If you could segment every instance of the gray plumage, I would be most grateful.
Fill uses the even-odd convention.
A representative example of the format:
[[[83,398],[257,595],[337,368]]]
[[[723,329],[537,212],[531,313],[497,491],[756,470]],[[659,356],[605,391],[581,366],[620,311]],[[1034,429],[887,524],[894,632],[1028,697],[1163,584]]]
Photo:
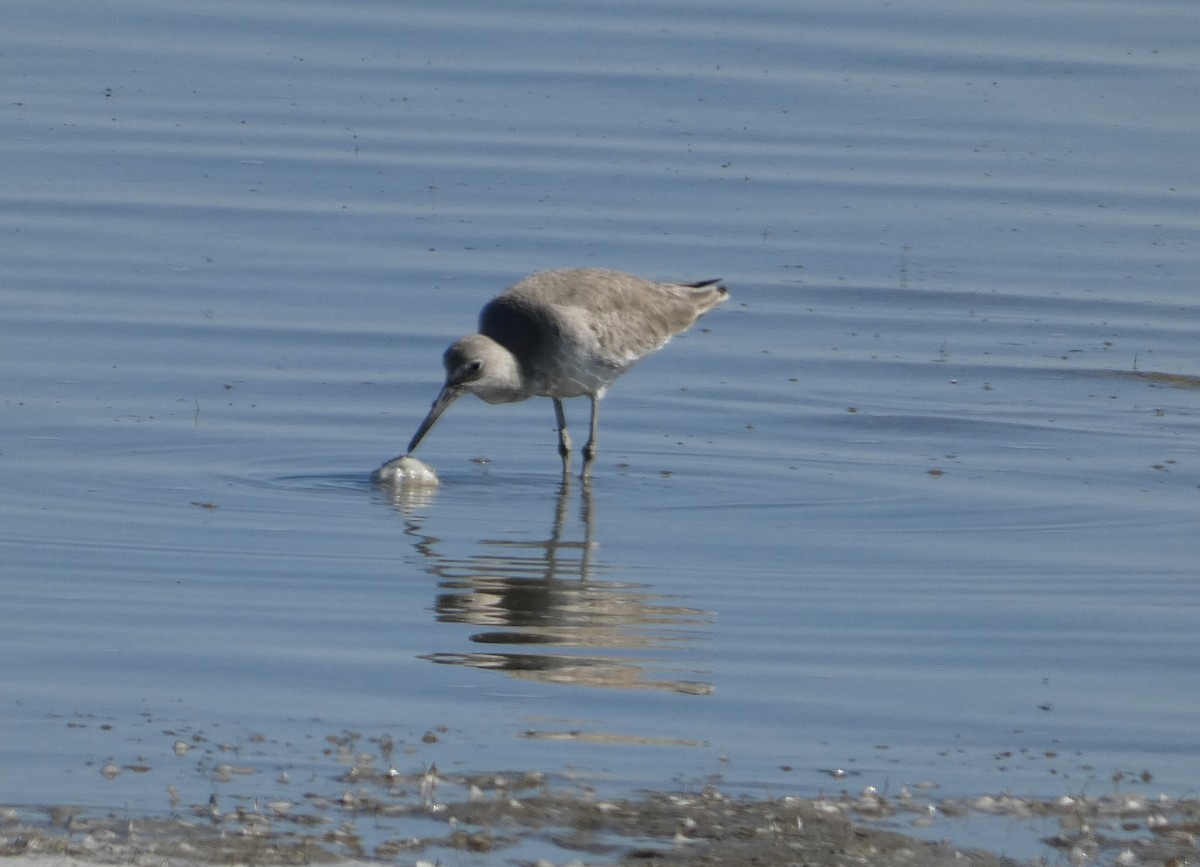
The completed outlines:
[[[618,271],[603,269],[569,269],[538,272],[513,285],[485,305],[480,314],[478,332],[457,340],[443,354],[446,382],[408,447],[411,453],[444,410],[462,394],[473,393],[490,403],[512,402],[545,395],[554,401],[564,473],[568,470],[570,446],[561,400],[586,395],[592,400],[591,433],[584,450],[585,474],[596,450],[597,404],[613,381],[637,362],[666,344],[671,337],[689,328],[699,316],[729,297],[726,288],[714,280],[691,283],[655,282]]]

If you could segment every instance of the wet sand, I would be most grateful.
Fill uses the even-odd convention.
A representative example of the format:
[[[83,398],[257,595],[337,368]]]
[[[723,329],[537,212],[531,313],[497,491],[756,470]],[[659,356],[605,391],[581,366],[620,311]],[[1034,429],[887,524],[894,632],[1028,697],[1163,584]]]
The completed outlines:
[[[209,803],[178,807],[170,816],[93,815],[71,806],[0,807],[0,853],[14,864],[49,867],[77,862],[169,865],[234,863],[275,864],[328,863],[606,865],[654,864],[669,865],[741,864],[837,867],[844,865],[952,865],[975,867],[1028,863],[988,852],[961,848],[948,841],[931,842],[891,829],[936,822],[952,837],[955,822],[983,816],[1025,820],[1041,817],[1058,830],[1045,839],[1069,864],[1193,864],[1200,825],[1200,800],[1175,801],[1133,793],[1040,800],[1003,795],[939,801],[903,790],[891,797],[872,790],[815,798],[750,799],[729,796],[713,785],[696,791],[648,792],[633,798],[609,799],[538,772],[507,772],[443,777],[434,769],[421,774],[360,773],[350,770],[341,795],[304,794],[298,801],[256,799],[223,806],[215,796]],[[370,834],[396,819],[423,824],[425,833],[397,836]],[[558,853],[552,858],[521,857],[532,845]]]

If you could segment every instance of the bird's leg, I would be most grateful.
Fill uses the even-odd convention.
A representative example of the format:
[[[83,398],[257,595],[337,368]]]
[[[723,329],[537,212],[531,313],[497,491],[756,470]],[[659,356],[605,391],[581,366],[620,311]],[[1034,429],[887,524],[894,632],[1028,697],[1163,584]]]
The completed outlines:
[[[559,443],[558,450],[563,462],[563,474],[567,474],[569,467],[569,458],[571,450],[571,442],[567,428],[565,413],[561,400],[552,396],[558,429]]]
[[[584,461],[581,475],[585,477],[589,475],[590,466],[596,457],[597,447],[598,411],[599,401],[595,395],[591,395],[591,412],[589,437],[584,447],[583,452]]]

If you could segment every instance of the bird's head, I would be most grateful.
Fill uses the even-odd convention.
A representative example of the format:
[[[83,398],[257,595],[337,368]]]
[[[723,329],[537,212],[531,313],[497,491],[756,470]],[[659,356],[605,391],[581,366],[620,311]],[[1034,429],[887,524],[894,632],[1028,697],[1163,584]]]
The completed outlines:
[[[472,334],[457,340],[444,353],[443,362],[446,372],[445,383],[409,444],[408,453],[412,452],[444,411],[463,394],[473,393],[489,403],[505,403],[523,399],[529,396],[522,388],[518,366],[512,353],[490,338],[481,334]]]

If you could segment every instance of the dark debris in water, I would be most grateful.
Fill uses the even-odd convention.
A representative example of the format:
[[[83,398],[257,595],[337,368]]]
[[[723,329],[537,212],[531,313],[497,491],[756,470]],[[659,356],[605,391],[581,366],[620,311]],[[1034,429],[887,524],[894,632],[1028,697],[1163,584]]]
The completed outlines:
[[[1058,830],[1044,841],[1074,865],[1181,865],[1195,862],[1200,824],[1200,802],[1117,793],[1102,797],[1080,796],[1046,800],[1003,795],[935,801],[905,790],[888,797],[871,788],[834,797],[753,799],[728,796],[712,785],[698,792],[649,792],[633,798],[603,799],[571,785],[560,791],[538,772],[442,777],[434,766],[420,773],[363,775],[342,780],[355,786],[339,796],[305,795],[306,805],[274,801],[222,810],[215,799],[168,818],[90,817],[75,807],[0,808],[0,855],[52,857],[100,863],[208,864],[247,863],[263,865],[320,864],[354,859],[406,864],[435,863],[448,852],[456,863],[469,864],[499,853],[514,864],[513,851],[529,840],[557,848],[565,863],[620,865],[807,865],[811,867],[938,865],[997,867],[1019,863],[998,855],[915,838],[895,829],[936,822],[950,833],[953,819],[982,814],[1013,820],[1044,819]],[[368,844],[359,829],[378,829],[390,819],[405,819],[429,833],[378,837]]]
[[[1142,371],[1102,370],[1097,372],[1099,375],[1112,378],[1137,380],[1157,385],[1164,385],[1179,388],[1200,388],[1200,376],[1150,371]]]

